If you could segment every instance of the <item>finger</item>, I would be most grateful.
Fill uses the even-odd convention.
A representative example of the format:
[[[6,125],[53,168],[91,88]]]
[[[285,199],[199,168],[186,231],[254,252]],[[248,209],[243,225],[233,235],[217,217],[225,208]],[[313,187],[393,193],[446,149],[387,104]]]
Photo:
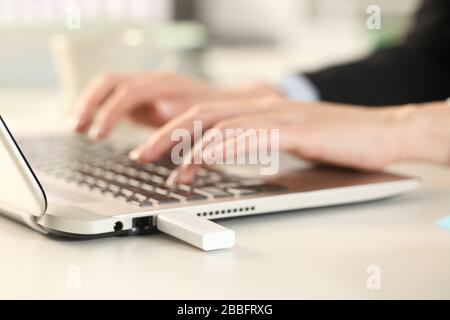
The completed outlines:
[[[82,93],[76,104],[76,110],[71,119],[71,125],[74,130],[81,132],[87,129],[95,113],[105,100],[114,90],[117,85],[127,77],[126,75],[117,75],[103,74],[105,75],[100,75],[94,78]]]
[[[205,149],[212,145],[216,144],[216,135],[217,131],[213,130],[207,130],[202,138],[194,144],[194,146],[189,150],[188,154],[184,156],[181,166],[171,173],[171,174],[167,180],[167,185],[172,185],[175,183],[190,183],[195,177],[196,173],[200,167],[203,162],[201,158]]]
[[[121,115],[125,113],[130,110],[132,106],[138,103],[139,99],[137,95],[133,91],[129,90],[116,90],[108,99],[104,105],[102,109],[97,116],[94,123],[89,131],[89,137],[93,140],[99,140],[105,138],[119,119]]]
[[[234,118],[220,122],[205,133],[202,140],[195,145],[192,152],[180,167],[170,176],[170,183],[189,183],[195,178],[195,174],[200,164],[212,165],[221,164],[258,164],[264,166],[271,164],[275,158],[279,157],[280,149],[288,149],[291,145],[289,141],[293,141],[289,137],[285,129],[285,122],[280,118],[276,118],[278,114],[264,113],[261,115],[249,117],[248,115]],[[280,132],[283,132],[284,136],[286,142],[280,144]],[[263,172],[269,172],[268,169]]]
[[[120,84],[115,91],[105,102],[101,112],[97,118],[93,127],[90,137],[94,139],[101,139],[107,136],[113,127],[125,116],[129,114],[132,110],[145,104],[153,103],[160,99],[164,98],[173,94],[177,84],[177,77],[173,75],[167,75],[163,73],[152,72],[154,73],[147,74],[133,78]]]
[[[179,142],[171,137],[181,131],[174,131],[178,129],[186,131],[188,135],[196,134],[196,123],[201,124],[201,128],[205,130],[209,128],[220,120],[236,116],[242,114],[259,112],[273,108],[276,104],[272,98],[257,99],[229,102],[218,102],[200,105],[192,108],[186,112],[175,118],[167,123],[162,127],[144,144],[135,149],[130,155],[132,159],[145,162],[155,160]]]

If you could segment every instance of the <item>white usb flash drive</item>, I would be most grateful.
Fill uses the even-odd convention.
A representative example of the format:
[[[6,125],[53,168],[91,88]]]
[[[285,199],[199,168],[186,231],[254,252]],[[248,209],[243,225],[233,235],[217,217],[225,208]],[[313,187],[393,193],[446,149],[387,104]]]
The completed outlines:
[[[233,247],[235,243],[235,232],[204,218],[200,218],[195,215],[184,212],[172,212],[157,215],[156,221],[157,229],[174,237],[207,251]]]

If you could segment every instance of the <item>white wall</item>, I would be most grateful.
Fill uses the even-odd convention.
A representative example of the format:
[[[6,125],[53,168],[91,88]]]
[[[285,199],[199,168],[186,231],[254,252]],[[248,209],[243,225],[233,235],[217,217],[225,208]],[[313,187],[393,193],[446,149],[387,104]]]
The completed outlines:
[[[366,8],[370,5],[379,5],[382,11],[382,16],[389,19],[402,20],[413,12],[419,0],[342,0],[336,1],[328,0],[205,0],[200,0],[200,15],[214,36],[227,40],[232,39],[242,39],[246,41],[250,39],[273,41],[280,43],[287,42],[291,44],[303,41],[299,38],[292,37],[293,33],[301,32],[305,33],[313,31],[318,24],[326,27],[332,32],[348,32],[352,27],[356,31],[365,28]]]
[[[268,43],[289,52],[295,64],[296,57],[300,57],[304,64],[310,67],[315,67],[351,58],[366,53],[371,47],[371,40],[365,27],[365,10],[369,4],[378,4],[382,9],[383,17],[402,24],[415,8],[419,0],[237,0],[200,0],[200,12],[202,19],[217,38],[211,40],[233,40],[249,47],[258,42]],[[59,10],[59,19],[54,27],[48,22],[42,24],[42,8],[38,21],[26,20],[30,11],[23,8],[25,3],[58,5],[69,2],[78,2],[92,7],[92,3],[131,3],[131,1],[156,5],[159,2],[163,11],[152,10],[153,20],[160,21],[169,18],[170,5],[163,9],[172,0],[0,0],[0,69],[0,87],[24,85],[33,86],[45,86],[54,85],[53,66],[48,49],[48,36],[51,32],[64,27],[64,20]],[[16,21],[10,19],[14,11],[23,18]],[[92,8],[85,12],[92,15]],[[16,6],[11,9],[12,2]],[[44,25],[45,30],[40,31]]]

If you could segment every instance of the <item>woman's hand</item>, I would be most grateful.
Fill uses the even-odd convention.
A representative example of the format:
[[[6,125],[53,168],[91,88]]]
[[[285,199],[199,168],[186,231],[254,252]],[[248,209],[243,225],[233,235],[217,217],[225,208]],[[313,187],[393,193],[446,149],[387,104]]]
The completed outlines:
[[[217,101],[259,97],[269,94],[277,94],[276,89],[264,84],[256,85],[232,90],[218,89],[202,81],[176,74],[158,71],[148,71],[138,74],[129,75],[119,74],[107,74],[96,77],[85,90],[77,103],[76,111],[71,120],[73,129],[79,132],[89,131],[89,136],[95,140],[104,138],[121,119],[128,117],[137,123],[158,127],[197,104],[213,101]]]
[[[279,148],[304,159],[365,170],[376,170],[395,162],[416,157],[414,143],[424,139],[417,139],[420,133],[415,133],[410,119],[415,108],[411,106],[375,109],[325,103],[308,104],[293,102],[277,97],[264,97],[266,98],[200,104],[181,114],[167,123],[144,145],[137,148],[132,154],[132,158],[142,162],[155,160],[177,143],[171,140],[171,133],[178,128],[184,128],[192,134],[194,129],[194,121],[201,121],[204,129],[218,129],[226,136],[225,129],[278,129],[280,135]],[[222,143],[216,143],[212,146],[209,141],[202,141],[193,146],[191,153],[186,156],[184,163],[170,178],[171,182],[190,182],[194,177],[198,165],[192,164],[195,156],[205,159],[211,154],[211,149],[206,152],[206,148],[213,148],[222,152],[242,139],[238,136],[226,138]],[[204,140],[209,136],[205,133]]]
[[[192,134],[194,130],[194,121],[201,121],[203,129],[213,128],[225,133],[226,129],[278,129],[280,134],[279,148],[304,159],[365,170],[376,170],[392,163],[404,160],[421,160],[448,164],[450,152],[450,107],[444,102],[376,109],[327,103],[298,103],[283,99],[276,89],[264,84],[233,90],[217,89],[201,81],[169,73],[152,71],[136,75],[111,75],[98,77],[86,90],[80,99],[73,127],[81,133],[89,129],[90,137],[97,139],[105,137],[119,120],[127,116],[136,122],[148,125],[161,127],[146,143],[136,148],[130,155],[134,160],[145,162],[155,160],[168,151],[176,144],[170,137],[175,129],[184,128]],[[220,143],[208,143],[206,134],[201,142],[197,142],[186,157],[183,165],[171,176],[170,181],[190,182],[194,177],[198,166],[191,164],[194,157],[206,160],[211,154],[211,148],[222,150],[242,139],[242,135],[229,137]],[[237,156],[237,149],[227,156]],[[243,148],[243,152],[256,151]]]

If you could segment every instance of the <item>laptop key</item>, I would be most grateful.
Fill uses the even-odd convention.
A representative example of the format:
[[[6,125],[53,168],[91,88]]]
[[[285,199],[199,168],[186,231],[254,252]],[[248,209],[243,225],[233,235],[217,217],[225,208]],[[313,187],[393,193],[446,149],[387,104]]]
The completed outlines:
[[[161,166],[157,166],[155,169],[155,173],[164,177],[168,177],[172,171],[165,167]]]
[[[153,201],[158,203],[161,204],[169,203],[174,202],[180,202],[180,200],[175,198],[167,197],[160,195],[156,193],[153,193],[148,199],[149,201]]]
[[[184,197],[175,193],[171,192],[168,195],[172,198],[174,198],[182,202],[185,202],[187,199]]]
[[[208,197],[204,195],[199,194],[194,192],[188,193],[181,193],[181,194],[177,192],[177,194],[178,194],[184,197],[189,201],[200,200],[204,200],[208,199]]]
[[[241,183],[242,186],[261,186],[267,184],[262,180],[243,180]]]
[[[134,187],[139,187],[141,184],[141,182],[135,179],[129,179],[128,182],[128,184]]]
[[[165,185],[166,177],[177,167],[166,156],[153,163],[142,164],[131,161],[128,157],[126,149],[121,147],[122,151],[105,143],[93,144],[85,138],[50,137],[38,140],[29,141],[24,151],[31,155],[30,160],[34,167],[41,171],[70,183],[74,183],[90,192],[98,191],[109,198],[113,197],[140,206],[161,204],[175,202],[201,200],[241,195],[281,191],[280,187],[267,184],[263,181],[256,179],[244,179],[206,168],[200,168],[196,181],[191,185],[180,184],[170,188]],[[44,148],[50,148],[53,152],[42,154],[41,152]]]
[[[117,193],[120,191],[121,187],[114,184],[109,184],[107,188],[112,191],[112,192]]]
[[[153,206],[155,205],[155,203],[150,201],[143,201],[145,202],[140,202],[139,205],[140,207],[144,207]]]
[[[151,178],[151,181],[158,184],[162,184],[166,181],[163,178],[157,175],[153,175]]]
[[[205,192],[215,198],[228,197],[232,196],[233,195],[229,193],[222,190],[222,189],[215,187],[203,187],[198,189],[202,191]],[[197,189],[193,189],[196,190],[198,190]]]
[[[122,194],[129,198],[133,196],[134,192],[128,189],[124,188],[123,187],[120,191]]]
[[[146,183],[142,183],[140,187],[146,191],[151,192],[155,191],[154,190],[154,187],[151,185]]]
[[[119,194],[115,194],[115,198],[122,201],[127,202],[128,202],[129,198],[128,196],[121,193],[117,193]]]
[[[254,194],[259,193],[259,191],[254,189],[244,188],[227,188],[227,191],[236,196],[246,195],[250,195]]]
[[[180,184],[176,185],[176,187],[177,189],[189,192],[192,190],[192,187],[189,186],[185,184]]]
[[[239,187],[242,184],[239,182],[223,182],[219,183],[216,183],[215,186],[222,189],[231,188]]]
[[[89,176],[88,175],[85,179],[85,182],[90,185],[94,186],[96,183],[96,178]]]
[[[164,189],[166,192],[175,194],[180,197],[183,197],[184,199],[192,201],[197,200],[203,200],[208,199],[208,195],[195,192],[194,193],[194,188],[189,191],[188,191],[172,188],[165,186],[160,186],[159,189]]]
[[[169,191],[161,188],[160,187],[156,187],[154,190],[155,192],[165,196],[166,195],[168,195]]]
[[[147,200],[147,196],[144,195],[140,193],[136,193],[135,195],[134,193],[134,197],[140,202],[145,202]]]
[[[107,190],[103,190],[103,192],[102,192],[104,196],[109,198],[111,199],[115,198],[115,192],[105,189]]]
[[[102,180],[97,180],[96,183],[96,187],[97,187],[101,189],[106,189],[108,187],[108,183]]]
[[[137,206],[141,206],[141,204],[146,202],[146,200],[142,200],[142,201],[137,197],[135,196],[133,196],[127,199],[128,204],[129,203]]]

